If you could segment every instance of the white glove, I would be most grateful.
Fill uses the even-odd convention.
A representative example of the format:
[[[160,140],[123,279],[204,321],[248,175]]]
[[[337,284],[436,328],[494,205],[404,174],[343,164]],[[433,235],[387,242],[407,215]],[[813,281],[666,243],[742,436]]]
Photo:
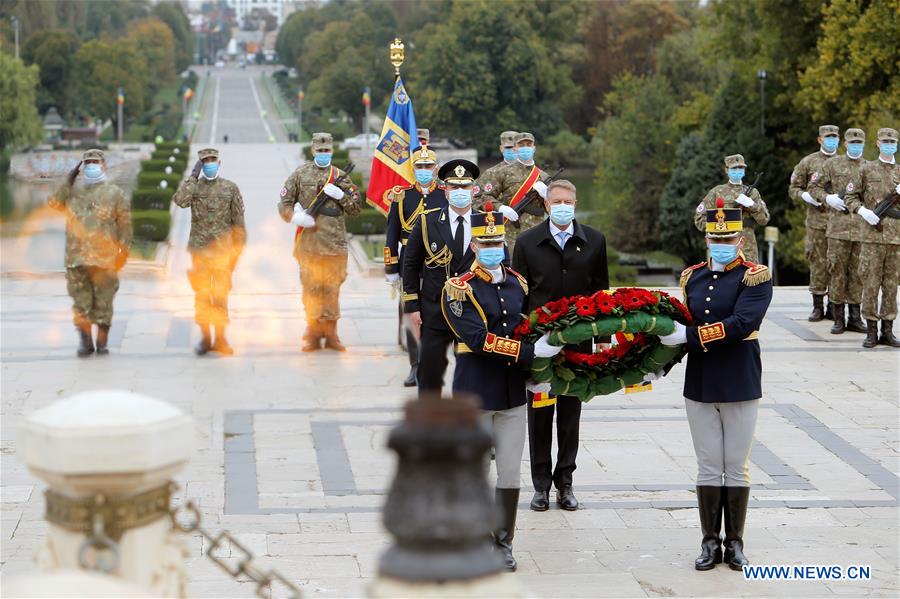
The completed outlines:
[[[651,382],[662,378],[666,375],[663,370],[653,373],[648,373],[643,376],[643,381],[647,382]]]
[[[871,210],[861,206],[858,210],[858,214],[869,224],[873,226],[877,225],[880,221],[880,217]]]
[[[393,285],[398,283],[400,279],[400,277],[399,273],[391,273],[385,275],[385,279],[389,284]]]
[[[742,193],[734,200],[739,204],[745,207],[751,207],[755,205],[754,200]]]
[[[900,194],[900,184],[898,184],[895,189],[896,193]]]
[[[345,194],[343,190],[331,183],[327,183],[323,188],[323,192],[330,197],[334,199],[339,200],[343,198]]]
[[[686,327],[682,324],[676,321],[675,323],[675,329],[672,334],[659,336],[660,341],[663,345],[670,346],[680,345],[686,343]]]
[[[533,188],[538,194],[542,199],[546,199],[547,189],[547,185],[541,181],[537,181],[533,184]]]
[[[536,394],[539,393],[549,393],[551,390],[551,385],[549,382],[545,383],[539,383],[532,381],[528,381],[526,384],[526,390]]]
[[[844,200],[840,198],[840,196],[836,194],[828,194],[825,199],[827,204],[832,208],[839,211],[846,211],[846,206]]]
[[[808,191],[804,191],[801,196],[804,201],[812,205],[818,207],[822,204],[814,199]]]
[[[562,346],[553,346],[548,343],[549,333],[546,333],[536,341],[534,345],[534,356],[540,358],[550,358],[555,356],[562,350]]]
[[[291,221],[293,225],[304,228],[309,228],[315,226],[315,219],[304,210],[299,203],[294,204],[294,212]]]
[[[514,209],[509,206],[505,205],[501,205],[499,208],[499,212],[508,220],[514,222],[519,220],[519,215]]]

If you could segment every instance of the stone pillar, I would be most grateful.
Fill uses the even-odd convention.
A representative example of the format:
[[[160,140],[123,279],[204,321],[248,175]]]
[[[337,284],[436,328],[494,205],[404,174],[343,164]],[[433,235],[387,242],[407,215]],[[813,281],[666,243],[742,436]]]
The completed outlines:
[[[170,494],[176,489],[172,477],[186,465],[192,450],[194,434],[192,418],[165,402],[124,391],[92,391],[61,400],[30,415],[21,427],[18,442],[19,456],[34,474],[49,484],[45,494],[48,537],[34,558],[39,570],[47,572],[70,571],[67,575],[89,583],[96,575],[87,576],[84,570],[108,574],[107,584],[147,589],[159,597],[185,597],[188,578],[183,564],[188,552],[171,523],[169,512]],[[65,587],[68,596],[80,596],[81,589]],[[17,586],[27,591],[27,580],[19,580]],[[80,576],[70,570],[81,570]]]
[[[417,596],[422,597],[520,596],[519,590],[511,577],[503,575],[503,561],[493,549],[490,537],[495,516],[492,495],[485,476],[487,453],[491,445],[490,435],[479,425],[477,404],[472,398],[458,397],[451,400],[426,398],[406,403],[405,420],[392,431],[387,445],[398,454],[397,471],[383,511],[385,525],[396,541],[382,556],[377,579],[369,591],[375,597]]]

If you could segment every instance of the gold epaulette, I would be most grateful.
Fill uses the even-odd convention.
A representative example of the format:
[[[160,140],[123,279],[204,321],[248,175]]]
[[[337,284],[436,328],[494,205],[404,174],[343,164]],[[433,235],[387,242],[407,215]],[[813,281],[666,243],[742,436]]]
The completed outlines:
[[[523,290],[526,295],[528,294],[528,285],[525,277],[513,269],[507,266],[507,271],[513,275],[517,278]]]
[[[744,266],[748,267],[743,277],[742,282],[745,286],[754,286],[771,280],[772,277],[771,272],[766,265],[758,264],[744,260]]]
[[[706,261],[701,263],[691,266],[683,270],[680,276],[680,287],[684,288],[694,271],[698,269],[707,265]]]
[[[444,288],[444,292],[450,301],[466,301],[467,295],[472,290],[468,282],[476,275],[471,271],[459,277],[450,277],[445,283]]]
[[[405,196],[405,191],[411,187],[405,187],[398,185],[391,188],[390,194],[392,202],[398,202],[402,200]]]

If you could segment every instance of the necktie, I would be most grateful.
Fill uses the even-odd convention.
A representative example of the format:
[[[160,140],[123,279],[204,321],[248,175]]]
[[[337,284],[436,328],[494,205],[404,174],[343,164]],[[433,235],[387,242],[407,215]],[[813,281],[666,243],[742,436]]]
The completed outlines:
[[[559,245],[563,250],[565,246],[568,238],[570,234],[569,233],[565,231],[561,231],[557,236],[559,241]]]
[[[464,217],[460,215],[456,218],[457,227],[453,238],[454,244],[454,256],[463,257],[464,251],[463,245],[464,239]]]

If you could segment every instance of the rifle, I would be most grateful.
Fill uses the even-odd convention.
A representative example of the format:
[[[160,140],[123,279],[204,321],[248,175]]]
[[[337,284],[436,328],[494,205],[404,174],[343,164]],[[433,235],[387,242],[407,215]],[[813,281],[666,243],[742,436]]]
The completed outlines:
[[[750,186],[744,186],[743,194],[749,197],[752,192],[756,187],[760,179],[765,173],[763,172],[758,172],[753,182]]]
[[[319,196],[311,205],[307,211],[309,215],[315,218],[322,210],[325,203],[330,197],[319,189]],[[354,170],[356,164],[349,162],[345,167],[341,176],[340,176],[332,183],[336,185],[344,180],[349,178],[350,173]],[[334,213],[330,213],[327,211],[322,214],[329,216],[338,216],[341,212]]]
[[[885,217],[892,218],[900,218],[900,210],[894,206],[900,201],[900,196],[894,191],[888,194],[885,198],[876,205],[873,211],[879,218]]]
[[[519,204],[513,208],[518,215],[521,215],[528,206],[540,197],[536,190],[532,187]],[[544,182],[548,185],[558,178],[564,172],[565,168],[564,166],[560,166],[558,170]],[[513,226],[518,229],[522,226],[519,220],[513,222]]]

